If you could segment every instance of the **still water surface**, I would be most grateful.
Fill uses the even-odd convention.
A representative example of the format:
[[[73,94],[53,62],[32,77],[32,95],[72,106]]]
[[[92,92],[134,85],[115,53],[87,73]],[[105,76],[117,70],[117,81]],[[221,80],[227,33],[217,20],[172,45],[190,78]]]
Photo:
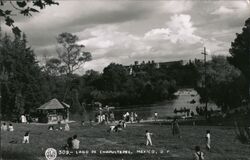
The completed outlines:
[[[182,108],[190,109],[190,111],[193,111],[196,115],[196,106],[202,107],[200,106],[205,106],[206,105],[200,103],[199,101],[200,97],[197,92],[193,89],[182,89],[177,91],[175,94],[177,98],[173,100],[163,101],[163,102],[151,105],[143,106],[138,106],[131,108],[124,107],[122,108],[115,108],[114,112],[116,117],[116,119],[121,119],[123,114],[127,112],[131,113],[132,112],[136,112],[138,115],[140,119],[152,119],[154,115],[154,112],[157,112],[159,118],[165,118],[167,117],[177,115],[174,113],[174,109],[180,110]],[[215,104],[209,103],[208,105],[208,109],[212,108],[213,110],[217,110],[218,108]],[[196,103],[190,103],[193,99]],[[176,114],[181,116],[181,113]]]

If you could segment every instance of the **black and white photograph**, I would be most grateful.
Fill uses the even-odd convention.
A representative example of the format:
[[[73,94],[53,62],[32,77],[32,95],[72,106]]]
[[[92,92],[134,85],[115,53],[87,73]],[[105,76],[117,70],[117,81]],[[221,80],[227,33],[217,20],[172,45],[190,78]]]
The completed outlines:
[[[250,160],[250,0],[0,0],[0,106],[1,134],[0,160]]]

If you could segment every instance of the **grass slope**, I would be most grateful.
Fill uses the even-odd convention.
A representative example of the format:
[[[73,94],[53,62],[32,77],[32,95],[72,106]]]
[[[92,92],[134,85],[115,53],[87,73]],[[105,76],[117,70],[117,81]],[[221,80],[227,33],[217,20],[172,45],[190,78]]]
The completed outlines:
[[[181,132],[182,138],[172,137],[169,125],[164,125],[136,124],[130,125],[124,130],[118,133],[107,133],[108,126],[102,125],[98,125],[93,127],[87,126],[82,126],[78,123],[70,123],[71,131],[67,132],[63,131],[47,131],[48,125],[20,124],[14,124],[15,132],[1,132],[1,143],[2,159],[38,160],[45,159],[44,153],[46,149],[51,147],[57,149],[61,149],[62,146],[66,144],[67,138],[76,134],[77,134],[80,141],[80,148],[83,150],[97,150],[97,152],[101,150],[129,150],[133,152],[133,155],[125,154],[87,154],[75,156],[60,156],[56,159],[69,160],[79,160],[77,159],[96,160],[101,159],[108,160],[117,159],[122,160],[128,160],[132,159],[137,160],[141,159],[148,160],[168,159],[169,160],[188,160],[192,158],[193,149],[195,145],[200,145],[205,154],[205,160],[250,160],[250,146],[242,144],[235,139],[234,129],[230,127],[200,126],[181,126]],[[207,129],[211,129],[212,150],[210,152],[205,151],[205,132]],[[155,135],[152,136],[153,146],[145,146],[145,130],[148,130]],[[30,144],[21,144],[24,133],[29,130],[30,132]],[[155,150],[158,154],[144,154],[136,153],[136,150]],[[10,143],[11,141],[16,142],[16,144]],[[169,154],[166,150],[170,150]],[[164,151],[161,155],[160,151]]]

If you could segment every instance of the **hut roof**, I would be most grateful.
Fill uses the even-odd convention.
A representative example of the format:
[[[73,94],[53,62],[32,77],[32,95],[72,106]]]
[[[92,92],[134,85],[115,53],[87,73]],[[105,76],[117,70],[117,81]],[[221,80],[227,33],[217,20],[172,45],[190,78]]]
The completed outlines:
[[[45,110],[51,110],[60,109],[64,109],[65,107],[69,108],[69,105],[65,103],[61,103],[55,98],[51,100],[44,104],[38,108],[36,109]]]

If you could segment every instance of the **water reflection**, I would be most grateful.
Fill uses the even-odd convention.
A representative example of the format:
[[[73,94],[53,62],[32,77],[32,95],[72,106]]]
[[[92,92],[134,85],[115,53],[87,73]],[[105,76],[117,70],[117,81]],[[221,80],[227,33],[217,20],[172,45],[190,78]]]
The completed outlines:
[[[193,111],[196,115],[196,106],[204,106],[204,104],[200,104],[199,99],[201,98],[200,97],[197,92],[193,89],[182,89],[177,91],[175,94],[178,97],[175,99],[170,101],[166,101],[159,103],[151,105],[142,106],[138,106],[131,108],[126,107],[120,108],[116,108],[114,111],[116,118],[117,119],[121,119],[123,114],[127,112],[136,112],[138,115],[140,119],[152,119],[154,114],[154,112],[158,112],[158,117],[161,118],[165,118],[167,117],[176,115],[174,112],[175,107],[178,111],[179,110],[185,107],[186,109],[190,109],[190,111]],[[218,108],[215,104],[209,103],[208,105],[208,109],[212,108],[213,110],[217,110]],[[181,113],[177,113],[177,115],[181,115]],[[192,101],[194,102],[192,104],[191,100]]]

